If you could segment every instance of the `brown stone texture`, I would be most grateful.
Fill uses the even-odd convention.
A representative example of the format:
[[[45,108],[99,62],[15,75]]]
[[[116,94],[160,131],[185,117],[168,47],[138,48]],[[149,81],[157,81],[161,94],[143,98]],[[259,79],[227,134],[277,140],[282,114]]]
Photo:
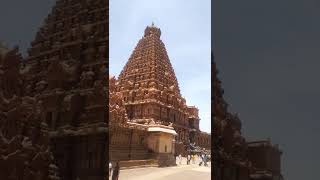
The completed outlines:
[[[247,142],[245,138],[241,134],[241,121],[236,113],[230,113],[228,110],[228,105],[223,96],[224,91],[221,86],[221,82],[218,78],[218,71],[215,62],[213,62],[212,71],[213,69],[213,80],[214,88],[213,92],[214,122],[214,127],[213,131],[215,132],[213,136],[215,142],[217,142],[217,148],[218,148],[214,157],[218,157],[218,170],[216,174],[214,174],[214,178],[218,178],[232,180],[251,180],[255,179],[262,180],[279,180],[282,178],[280,168],[280,158],[281,154],[279,149],[271,145],[269,140],[267,144],[263,141],[253,142]]]
[[[36,97],[22,96],[21,77],[19,73],[19,68],[22,57],[18,52],[18,48],[11,50],[1,46],[0,57],[0,170],[0,179],[5,180],[32,180],[36,179],[43,180],[49,180],[60,179],[58,173],[58,168],[55,163],[52,154],[50,147],[49,149],[48,127],[45,121],[41,117],[41,109],[42,111],[41,101]]]
[[[105,74],[107,70],[108,46],[108,0],[102,0],[74,1],[66,0],[59,0],[53,8],[51,12],[38,32],[35,39],[31,44],[25,66],[23,70],[25,90],[26,94],[30,96],[36,96],[43,101],[43,106],[42,117],[47,122],[50,132],[50,140],[52,147],[53,153],[56,158],[63,179],[102,179],[105,173],[106,154],[107,144],[107,124],[106,120],[108,111],[105,111],[107,95],[107,85],[105,82]]]
[[[108,0],[57,0],[56,4],[37,33],[28,52],[28,56],[22,62],[16,57],[12,57],[12,52],[7,54],[10,60],[5,57],[0,60],[2,67],[0,73],[0,87],[2,108],[10,108],[6,106],[10,102],[13,114],[13,110],[23,113],[17,110],[22,101],[30,104],[33,100],[37,105],[37,118],[28,123],[35,121],[41,124],[46,124],[47,140],[50,146],[50,151],[58,168],[60,178],[68,180],[77,179],[90,179],[94,180],[103,179],[106,175],[107,137],[108,111],[106,111],[107,103],[107,86],[106,75],[108,63]],[[14,123],[18,124],[23,118],[1,115],[1,122],[7,123],[2,119],[10,117],[10,124],[2,127],[10,126],[6,133],[18,135],[14,128]],[[32,154],[22,158],[29,158],[36,157],[37,162],[45,161],[47,150],[35,145],[34,153],[44,153],[40,157]],[[49,174],[45,171],[33,165],[27,165],[37,173],[40,172]],[[31,130],[35,125],[25,126],[22,132]],[[32,109],[33,106],[26,104],[23,108]],[[4,153],[13,153],[14,148],[9,150]],[[44,136],[34,131],[39,138]],[[29,152],[21,147],[14,147]],[[21,96],[22,100],[17,99],[16,96]]]
[[[138,166],[148,166],[155,165],[160,166],[162,161],[157,157],[164,159],[168,159],[168,157],[164,155],[154,153],[153,151],[148,148],[148,138],[150,134],[147,131],[150,126],[136,123],[128,120],[127,114],[122,93],[116,91],[117,84],[115,77],[109,77],[109,124],[108,128],[109,132],[109,158],[111,162],[120,161],[121,169],[133,167]]]

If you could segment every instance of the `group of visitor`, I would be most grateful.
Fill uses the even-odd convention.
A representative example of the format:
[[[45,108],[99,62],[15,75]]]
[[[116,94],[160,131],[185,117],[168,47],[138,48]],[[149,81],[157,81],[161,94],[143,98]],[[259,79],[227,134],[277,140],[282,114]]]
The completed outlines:
[[[201,160],[199,164],[200,167],[203,163],[205,165],[203,166],[208,166],[207,162],[209,161],[210,157],[210,155],[205,154],[201,154],[199,155],[201,159]]]
[[[190,163],[191,160],[193,165],[194,163],[195,165],[195,162],[196,156],[194,155],[188,155],[187,158],[187,165],[191,164]]]
[[[187,160],[187,165],[191,164],[189,163],[192,162],[192,164],[195,164],[197,156],[199,160],[200,159],[199,167],[200,166],[203,164],[204,166],[208,166],[208,162],[210,159],[210,155],[199,153],[201,154],[195,155],[190,155],[190,154],[186,156]],[[179,165],[181,165],[182,164],[182,160],[183,158],[181,154],[179,154],[178,159]]]
[[[180,166],[182,162],[182,156],[183,155],[179,154],[179,162]]]
[[[112,167],[112,163],[110,161],[109,164],[109,177],[110,177],[112,173],[112,180],[117,180],[119,179],[119,175],[120,169],[119,162],[116,162],[116,163],[115,167]]]

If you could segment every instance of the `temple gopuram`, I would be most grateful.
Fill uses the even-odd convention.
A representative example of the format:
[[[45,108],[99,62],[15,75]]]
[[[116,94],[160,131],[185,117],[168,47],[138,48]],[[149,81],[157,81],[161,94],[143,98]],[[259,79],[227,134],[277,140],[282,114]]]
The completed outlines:
[[[120,160],[126,162],[126,164],[150,161],[151,164],[167,165],[175,165],[175,160],[174,155],[180,154],[185,155],[198,148],[198,149],[210,151],[211,147],[211,135],[200,131],[198,109],[194,106],[190,106],[186,105],[186,101],[181,95],[178,82],[166,51],[165,46],[160,38],[161,34],[161,30],[153,25],[147,26],[142,37],[139,41],[125,66],[117,79],[114,77],[110,77],[109,82],[109,103],[110,119],[109,127],[110,129],[109,136],[111,144],[109,150],[109,157],[114,161]]]
[[[41,101],[35,97],[25,96],[22,86],[22,78],[19,72],[22,58],[18,51],[18,48],[11,49],[1,45],[0,43],[0,170],[0,179],[5,180],[32,180],[36,179],[43,180],[60,180],[59,170],[56,164],[50,147],[49,146],[49,130],[45,120],[41,118]]]
[[[228,110],[228,105],[223,96],[224,91],[221,86],[221,81],[217,78],[218,72],[214,59],[212,68],[213,72],[213,88],[214,121],[213,138],[214,143],[213,158],[213,168],[214,170],[213,179],[220,180],[283,180],[281,173],[281,151],[277,145],[272,145],[270,140],[265,140],[249,142],[241,135],[241,122],[237,114],[231,113]]]
[[[39,180],[53,179],[72,180],[84,179],[101,180],[107,176],[108,126],[108,117],[107,104],[108,94],[106,74],[108,66],[108,25],[109,0],[57,0],[55,5],[32,41],[26,59],[20,56],[17,49],[0,48],[1,55],[0,66],[0,179]]]

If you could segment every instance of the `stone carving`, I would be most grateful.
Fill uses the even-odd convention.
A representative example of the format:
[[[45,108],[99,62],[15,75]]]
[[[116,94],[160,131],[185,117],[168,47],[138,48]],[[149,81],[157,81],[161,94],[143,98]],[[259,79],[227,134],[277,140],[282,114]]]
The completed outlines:
[[[80,86],[83,88],[88,88],[92,86],[94,82],[93,83],[95,74],[92,70],[91,68],[90,70],[82,72],[80,79]]]
[[[123,97],[121,93],[117,92],[116,91],[116,80],[114,77],[110,77],[109,80],[109,125],[117,124],[126,123],[127,119],[127,114],[124,105]]]
[[[28,97],[23,97],[23,98],[15,96],[11,99],[7,99],[0,94],[0,118],[0,179],[17,179],[29,180],[33,179],[46,180],[50,180],[59,179],[58,173],[58,169],[54,164],[53,157],[49,145],[47,126],[45,122],[41,121],[41,102],[34,98]]]
[[[58,60],[56,59],[49,65],[48,70],[48,84],[50,89],[61,88],[61,90],[64,86],[64,85],[66,74],[65,70],[60,62],[56,61]]]

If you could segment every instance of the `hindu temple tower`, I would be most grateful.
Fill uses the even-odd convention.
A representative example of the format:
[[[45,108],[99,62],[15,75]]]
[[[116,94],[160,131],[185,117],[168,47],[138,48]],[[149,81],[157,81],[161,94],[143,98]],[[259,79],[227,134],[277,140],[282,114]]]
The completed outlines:
[[[153,24],[151,26],[147,26],[142,37],[137,44],[119,76],[117,84],[117,91],[122,94],[126,111],[130,122],[142,124],[160,124],[168,126],[172,126],[177,133],[175,146],[178,153],[182,153],[185,149],[185,145],[192,144],[210,149],[210,135],[200,131],[199,126],[200,119],[198,113],[198,109],[194,106],[188,106],[185,99],[181,95],[178,82],[164,44],[161,39],[161,30]]]

